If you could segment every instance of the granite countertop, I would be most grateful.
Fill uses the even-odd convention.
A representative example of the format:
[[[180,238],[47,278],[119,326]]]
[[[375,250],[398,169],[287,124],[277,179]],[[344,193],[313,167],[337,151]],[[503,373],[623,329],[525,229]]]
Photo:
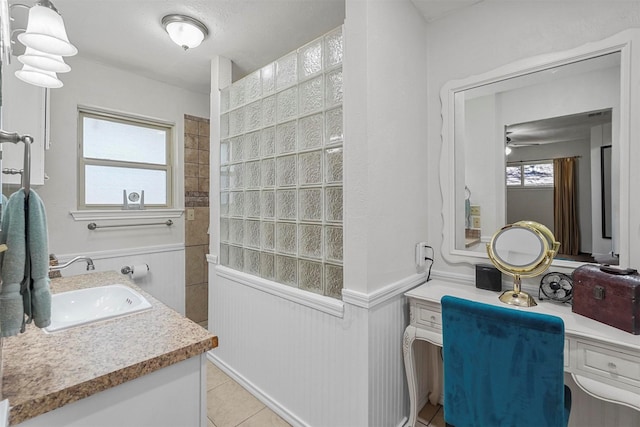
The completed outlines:
[[[3,397],[11,402],[10,425],[14,425],[65,405],[205,352],[217,346],[217,338],[200,326],[171,309],[139,288],[119,272],[100,272],[53,279],[50,284],[53,293],[118,283],[126,284],[145,296],[153,307],[149,310],[49,334],[30,324],[26,332],[14,337],[5,338],[2,352],[3,374]]]

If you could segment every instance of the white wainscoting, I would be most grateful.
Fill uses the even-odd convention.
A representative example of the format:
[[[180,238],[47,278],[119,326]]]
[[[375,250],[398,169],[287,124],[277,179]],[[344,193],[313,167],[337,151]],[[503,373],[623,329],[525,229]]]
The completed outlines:
[[[217,273],[215,265],[211,264],[209,270],[209,329],[219,337],[219,346],[210,352],[209,358],[294,426],[371,427],[401,426],[408,412],[408,403],[402,354],[402,334],[408,322],[407,304],[402,292],[369,309],[345,303],[344,317],[338,317],[235,281],[226,272],[223,277]]]
[[[95,271],[120,271],[123,266],[131,266],[137,264],[146,264],[150,267],[147,275],[134,281],[140,288],[181,314],[185,315],[185,250],[183,244],[154,246],[95,252],[89,252],[69,254],[56,254],[61,265],[79,255],[89,256],[94,261]],[[80,261],[73,264],[61,271],[63,276],[68,276],[87,273],[85,261]]]

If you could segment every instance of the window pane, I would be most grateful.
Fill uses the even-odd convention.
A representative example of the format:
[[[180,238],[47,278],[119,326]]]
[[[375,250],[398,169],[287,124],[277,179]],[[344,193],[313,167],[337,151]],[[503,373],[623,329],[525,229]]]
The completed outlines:
[[[554,182],[553,167],[553,163],[540,163],[538,164],[534,164],[524,165],[524,186],[553,186]]]
[[[522,173],[521,172],[522,170],[520,166],[506,166],[506,186],[520,186],[521,184]]]
[[[85,200],[87,205],[94,204],[123,205],[123,190],[127,189],[127,193],[144,191],[145,205],[167,205],[166,171],[118,167],[87,165],[85,169]]]
[[[166,164],[166,130],[130,124],[126,124],[92,117],[83,117],[83,154],[85,158],[90,158],[156,164]]]

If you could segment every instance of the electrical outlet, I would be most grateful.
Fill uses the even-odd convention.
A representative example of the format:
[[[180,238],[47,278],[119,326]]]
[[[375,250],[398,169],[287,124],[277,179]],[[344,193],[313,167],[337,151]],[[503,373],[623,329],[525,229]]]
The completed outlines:
[[[195,210],[193,209],[187,209],[187,220],[190,221],[195,220]]]
[[[472,227],[477,229],[481,228],[481,218],[478,216],[473,216],[472,219]]]
[[[481,214],[481,210],[479,205],[471,205],[470,208],[470,214],[473,216],[480,216]]]

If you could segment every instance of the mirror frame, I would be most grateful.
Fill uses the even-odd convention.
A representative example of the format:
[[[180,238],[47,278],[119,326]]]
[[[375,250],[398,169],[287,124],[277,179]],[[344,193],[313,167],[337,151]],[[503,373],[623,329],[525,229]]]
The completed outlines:
[[[631,120],[631,111],[638,111],[639,103],[638,94],[632,93],[631,88],[640,87],[640,29],[628,29],[608,38],[565,51],[541,55],[521,60],[502,66],[490,71],[463,79],[449,81],[442,87],[440,95],[442,106],[442,141],[440,163],[440,183],[442,202],[442,217],[443,223],[441,252],[446,261],[452,263],[468,263],[473,264],[488,259],[487,253],[470,251],[455,248],[456,216],[456,175],[461,172],[456,170],[455,154],[456,150],[455,137],[456,110],[455,94],[462,91],[516,77],[619,51],[621,55],[620,94],[620,125],[618,147],[612,154],[617,157],[619,168],[619,207],[617,211],[619,243],[618,247],[620,267],[625,268],[629,266],[630,256],[630,141],[640,141],[640,125]],[[554,260],[552,266],[574,268],[585,263],[561,260]]]

